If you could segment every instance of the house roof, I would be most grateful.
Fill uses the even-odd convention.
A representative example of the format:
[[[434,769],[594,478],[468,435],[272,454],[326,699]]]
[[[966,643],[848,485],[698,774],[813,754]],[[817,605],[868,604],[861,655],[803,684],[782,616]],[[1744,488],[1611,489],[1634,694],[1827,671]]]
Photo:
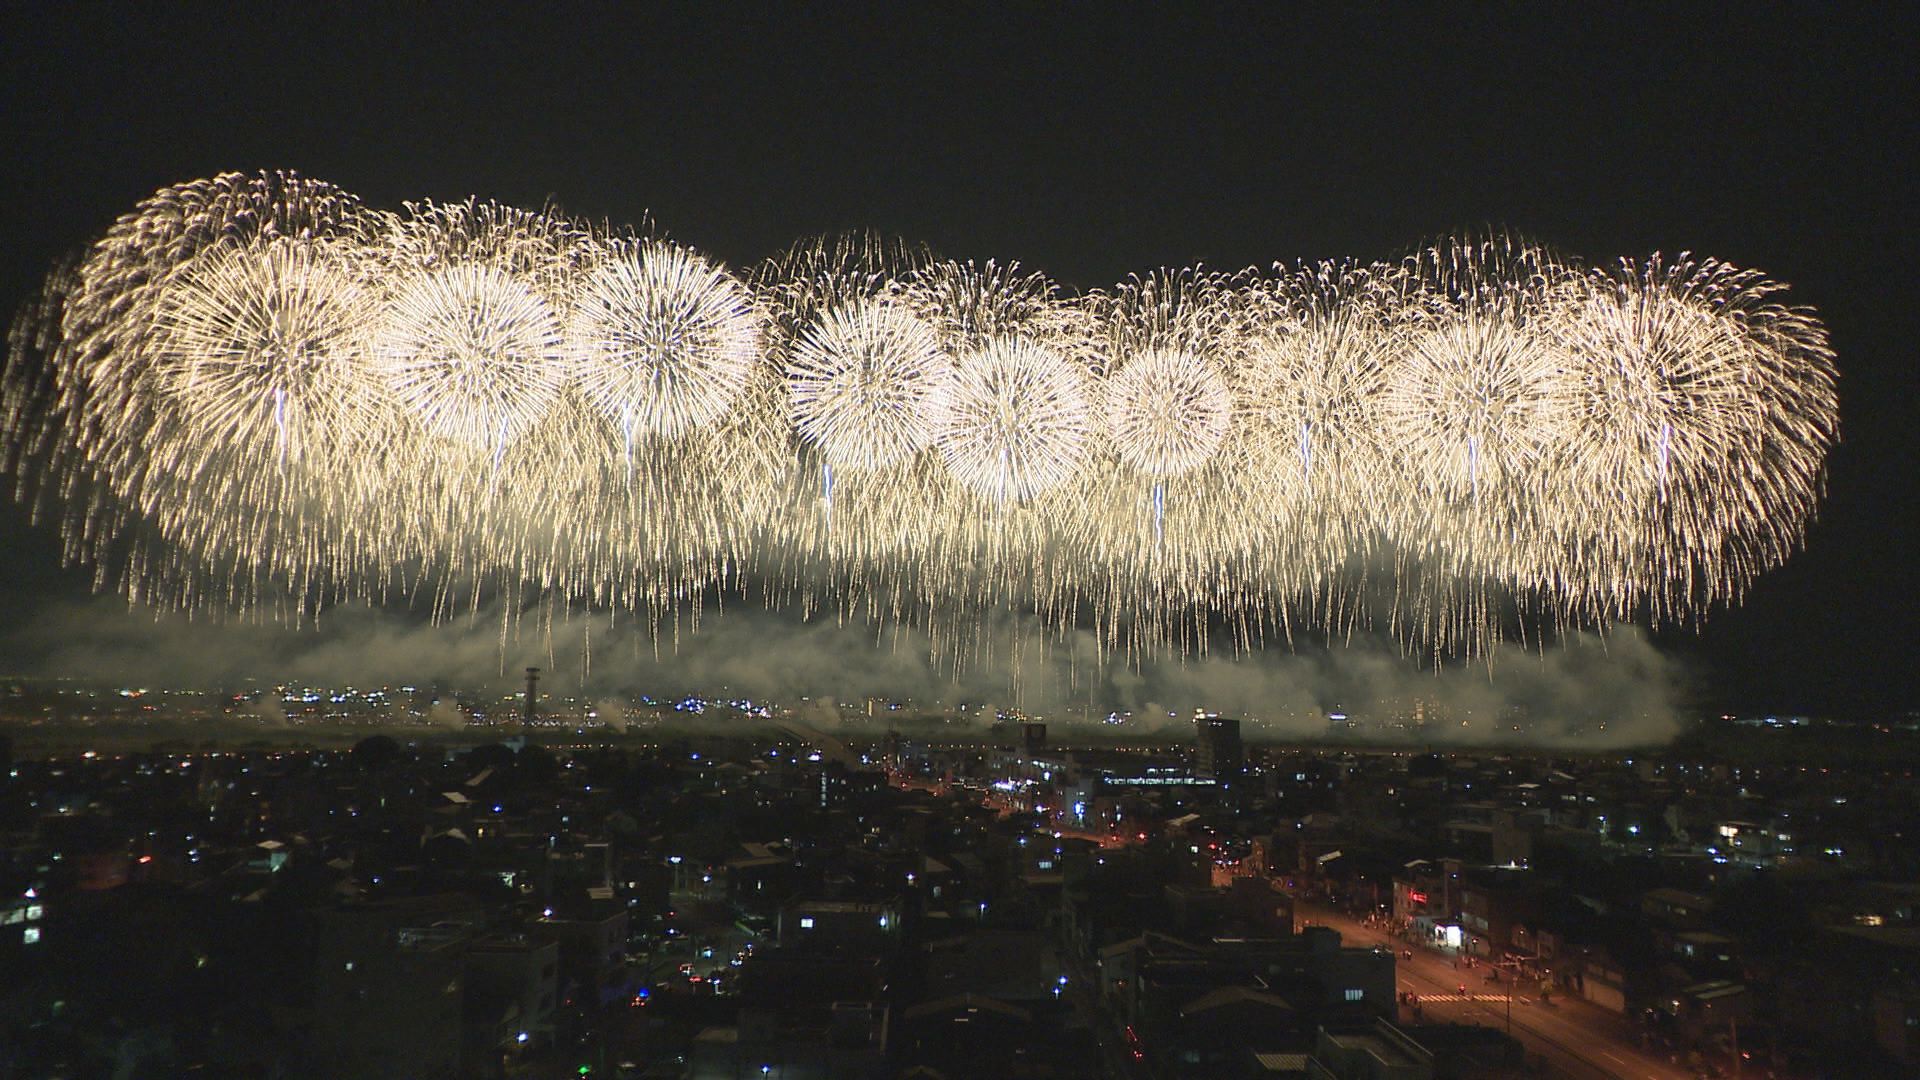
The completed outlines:
[[[1644,895],[1646,899],[1684,906],[1699,910],[1711,910],[1713,906],[1712,900],[1701,895],[1670,887],[1662,887],[1647,891]]]
[[[1228,986],[1209,992],[1183,1006],[1180,1010],[1181,1017],[1188,1017],[1219,1008],[1239,1004],[1252,1004],[1289,1013],[1294,1011],[1292,1006],[1283,999],[1275,995],[1243,986]]]
[[[903,1015],[906,1019],[913,1019],[950,1012],[986,1012],[1022,1021],[1030,1021],[1033,1015],[1026,1010],[984,995],[969,993],[964,993],[935,999],[908,1008]]]
[[[1700,1001],[1712,1001],[1741,995],[1747,993],[1747,987],[1743,984],[1722,980],[1716,980],[1683,988],[1679,993]]]

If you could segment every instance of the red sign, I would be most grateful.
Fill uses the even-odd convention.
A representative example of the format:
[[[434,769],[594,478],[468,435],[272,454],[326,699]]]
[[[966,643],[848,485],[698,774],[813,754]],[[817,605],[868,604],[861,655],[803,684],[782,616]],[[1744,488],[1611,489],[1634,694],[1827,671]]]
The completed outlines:
[[[1420,891],[1413,890],[1409,890],[1408,894],[1408,898],[1411,903],[1422,904],[1428,903],[1428,894]]]

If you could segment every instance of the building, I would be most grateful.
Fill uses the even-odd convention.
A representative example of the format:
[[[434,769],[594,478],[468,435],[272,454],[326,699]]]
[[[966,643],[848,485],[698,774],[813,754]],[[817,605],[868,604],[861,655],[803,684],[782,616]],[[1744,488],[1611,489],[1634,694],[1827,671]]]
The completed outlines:
[[[1464,931],[1464,948],[1471,955],[1496,959],[1511,953],[1533,953],[1534,945],[1524,930],[1537,924],[1541,912],[1539,883],[1526,872],[1494,868],[1482,868],[1466,873],[1459,884],[1460,921]]]
[[[530,1042],[551,1042],[558,987],[559,944],[554,940],[539,940],[525,934],[501,934],[475,941],[465,955],[467,1049],[462,1060],[471,1065],[487,1056]]]
[[[460,896],[446,896],[362,904],[316,912],[313,917],[311,981],[307,984],[306,1047],[310,1060],[327,1062],[328,1075],[345,1078],[394,1076],[451,1077],[459,1070],[463,1029],[465,955],[479,912]]]
[[[1435,1075],[1434,1054],[1391,1023],[1383,1020],[1375,1022],[1371,1029],[1337,1033],[1319,1029],[1307,1075],[1316,1080],[1431,1080]]]
[[[1030,754],[1041,753],[1047,746],[1047,727],[1044,723],[1028,721],[1022,724],[1023,747]]]
[[[577,914],[545,917],[536,924],[538,935],[558,943],[560,972],[569,994],[579,995],[581,1001],[607,1004],[624,999],[630,992],[630,976],[625,961],[630,917],[625,909],[610,903],[600,902]]]
[[[0,926],[6,929],[0,932],[0,947],[11,945],[23,947],[38,945],[43,942],[43,929],[44,904],[35,889],[29,887],[22,895],[0,905]]]
[[[1195,716],[1198,771],[1203,775],[1218,779],[1237,776],[1245,769],[1245,757],[1240,721],[1204,714]]]
[[[890,950],[899,926],[897,909],[892,904],[833,900],[810,900],[782,907],[777,920],[777,940],[781,946],[792,948],[842,948],[879,954]]]

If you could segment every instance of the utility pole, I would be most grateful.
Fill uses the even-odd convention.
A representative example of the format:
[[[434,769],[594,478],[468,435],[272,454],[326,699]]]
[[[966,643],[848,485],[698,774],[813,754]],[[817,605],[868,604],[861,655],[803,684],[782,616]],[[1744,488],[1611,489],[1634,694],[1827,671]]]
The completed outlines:
[[[1733,1060],[1733,1080],[1741,1080],[1742,1072],[1742,1061],[1738,1037],[1738,1021],[1737,1014],[1730,1019],[1731,1041]]]

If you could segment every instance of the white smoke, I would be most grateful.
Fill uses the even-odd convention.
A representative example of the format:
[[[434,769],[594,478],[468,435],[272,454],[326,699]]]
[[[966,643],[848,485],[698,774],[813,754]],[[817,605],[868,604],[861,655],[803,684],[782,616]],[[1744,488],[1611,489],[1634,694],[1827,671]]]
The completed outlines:
[[[798,707],[811,698],[807,722],[840,724],[839,703],[910,700],[921,706],[1000,703],[1060,724],[1097,722],[1110,714],[1131,714],[1108,733],[1141,736],[1185,730],[1195,708],[1251,720],[1248,736],[1294,740],[1326,735],[1329,713],[1344,712],[1367,724],[1366,736],[1468,743],[1514,742],[1593,747],[1655,744],[1669,740],[1684,727],[1686,677],[1637,627],[1572,635],[1535,653],[1508,647],[1490,661],[1435,666],[1386,642],[1362,638],[1347,646],[1126,663],[1103,653],[1090,633],[1059,636],[1016,623],[1004,628],[990,662],[959,669],[916,631],[806,622],[758,611],[709,615],[698,631],[659,641],[641,628],[596,621],[589,641],[586,617],[503,619],[497,610],[443,625],[364,607],[338,608],[311,630],[138,612],[103,599],[44,609],[0,642],[19,673],[163,686],[230,687],[298,682],[325,686],[424,685],[439,682],[464,690],[511,693],[527,664],[549,669],[542,691],[594,702],[602,722],[624,728],[631,696],[724,695]],[[427,717],[435,726],[464,726],[465,717],[445,699]],[[1419,713],[1425,726],[1383,726]],[[273,722],[271,703],[253,708],[262,721]]]

